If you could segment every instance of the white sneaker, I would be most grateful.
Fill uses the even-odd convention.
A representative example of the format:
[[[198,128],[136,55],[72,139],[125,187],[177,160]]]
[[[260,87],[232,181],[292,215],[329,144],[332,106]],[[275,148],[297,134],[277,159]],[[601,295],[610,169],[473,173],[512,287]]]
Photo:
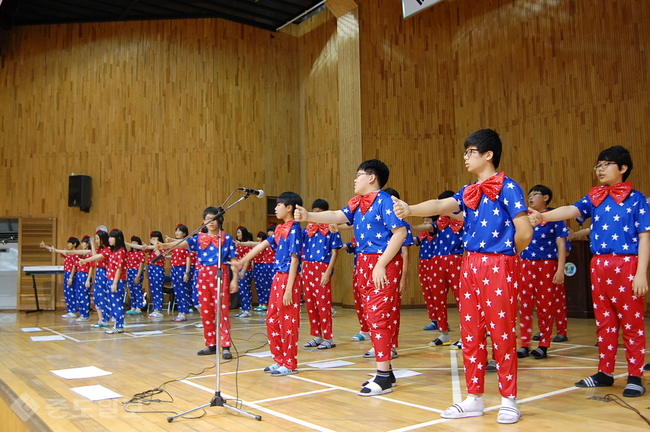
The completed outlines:
[[[163,316],[163,314],[157,311],[154,311],[147,316],[150,318],[162,318]]]
[[[252,315],[249,311],[243,310],[241,312],[235,315],[234,316],[234,317],[243,318],[251,317]]]
[[[195,327],[198,328],[203,328],[203,324],[204,323],[200,322],[196,324]]]
[[[77,314],[73,312],[71,312],[62,315],[62,318],[77,318]]]
[[[87,322],[91,319],[88,317],[83,317],[81,316],[74,321],[76,322]]]

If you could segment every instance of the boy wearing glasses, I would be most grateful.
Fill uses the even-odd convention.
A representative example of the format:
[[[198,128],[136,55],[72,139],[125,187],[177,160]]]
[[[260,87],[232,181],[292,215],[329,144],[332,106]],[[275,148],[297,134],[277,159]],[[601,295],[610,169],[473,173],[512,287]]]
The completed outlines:
[[[469,135],[465,142],[464,162],[467,170],[477,176],[477,182],[464,187],[452,197],[428,201],[412,206],[396,199],[394,208],[398,217],[435,215],[463,212],[464,224],[463,246],[466,252],[461,263],[459,290],[459,309],[465,373],[468,396],[463,402],[454,405],[440,414],[444,418],[458,419],[483,415],[484,405],[483,397],[487,354],[487,331],[491,334],[494,356],[498,373],[499,390],[503,399],[498,415],[498,422],[506,424],[518,422],[520,415],[516,402],[517,386],[516,324],[517,316],[517,290],[516,286],[517,264],[516,254],[526,247],[532,237],[532,228],[526,216],[526,204],[523,191],[517,183],[497,171],[502,151],[502,143],[498,134],[491,129],[483,129]]]
[[[599,387],[612,386],[619,330],[622,330],[628,369],[628,381],[623,393],[624,397],[639,397],[645,393],[642,380],[646,344],[644,330],[644,296],[648,290],[647,271],[650,253],[650,207],[645,196],[632,188],[632,182],[626,182],[633,168],[631,156],[628,150],[621,146],[614,146],[602,151],[599,155],[594,169],[601,185],[593,187],[585,197],[574,204],[543,213],[531,209],[529,216],[531,224],[535,226],[542,223],[580,217],[585,219],[592,218],[590,248],[593,255],[591,262],[592,297],[597,328],[599,359],[598,373],[576,382],[576,387]]]
[[[363,396],[375,396],[391,392],[395,381],[391,366],[392,344],[396,339],[400,310],[399,288],[403,265],[402,257],[400,251],[407,235],[406,223],[394,214],[391,196],[382,189],[389,177],[389,168],[380,160],[368,160],[359,165],[353,189],[357,195],[349,201],[347,206],[340,210],[319,212],[307,212],[301,205],[296,206],[295,215],[296,222],[309,221],[319,223],[353,224],[354,234],[357,244],[356,250],[355,287],[363,298],[363,312],[370,330],[377,368],[376,377],[363,383],[358,395]]]
[[[558,293],[563,291],[556,286],[564,283],[564,267],[566,260],[566,238],[568,234],[568,230],[564,221],[559,221],[540,224],[534,228],[532,241],[521,253],[519,277],[520,301],[520,334],[522,346],[517,352],[519,359],[531,355],[536,359],[543,359],[547,357],[547,350],[550,345],[553,328],[554,314]],[[536,185],[530,189],[528,197],[528,204],[531,209],[540,212],[550,211],[548,207],[553,195],[551,189],[543,185]],[[531,351],[529,349],[532,333],[533,304],[536,305],[540,331],[539,347]]]

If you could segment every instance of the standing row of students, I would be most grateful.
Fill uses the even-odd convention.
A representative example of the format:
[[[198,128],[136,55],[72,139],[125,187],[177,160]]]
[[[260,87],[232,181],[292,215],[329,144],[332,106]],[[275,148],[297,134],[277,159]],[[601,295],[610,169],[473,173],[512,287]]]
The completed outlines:
[[[361,385],[359,396],[374,396],[391,392],[397,383],[392,368],[400,321],[400,290],[404,268],[402,250],[410,230],[405,218],[411,216],[439,216],[435,224],[430,218],[423,227],[422,241],[436,242],[436,255],[423,257],[420,274],[432,322],[436,322],[441,335],[431,343],[435,346],[450,344],[445,301],[448,289],[454,291],[461,318],[461,341],[468,398],[442,412],[441,417],[455,419],[484,415],[485,370],[488,365],[488,333],[502,400],[496,421],[503,424],[516,423],[521,415],[516,402],[518,359],[531,354],[537,359],[547,358],[565,254],[566,219],[592,217],[592,281],[599,347],[599,372],[576,383],[579,387],[612,386],[618,331],[622,326],[630,375],[623,396],[636,397],[646,392],[641,382],[645,349],[643,299],[648,287],[646,274],[650,253],[650,207],[645,197],[625,181],[633,168],[629,152],[618,145],[600,153],[594,168],[601,184],[574,205],[548,210],[552,192],[539,184],[530,190],[527,199],[519,185],[499,170],[503,142],[494,130],[483,129],[469,135],[464,144],[464,167],[478,178],[475,183],[413,206],[382,190],[389,178],[389,168],[379,160],[364,161],[358,168],[354,184],[355,195],[342,210],[329,211],[326,203],[314,203],[311,213],[302,207],[302,197],[290,191],[279,195],[274,214],[285,222],[254,246],[246,243],[240,226],[239,244],[253,247],[237,256],[235,242],[228,234],[217,235],[216,208],[207,208],[202,215],[208,231],[178,244],[158,242],[154,247],[159,253],[173,246],[198,252],[199,294],[206,346],[198,355],[216,354],[217,348],[214,303],[223,295],[220,340],[224,358],[229,357],[230,329],[227,306],[229,293],[237,291],[239,277],[244,277],[251,262],[269,248],[276,252],[266,323],[274,363],[264,370],[275,377],[297,374],[297,361],[301,286],[304,286],[312,340],[306,345],[323,349],[335,347],[331,326],[331,290],[328,286],[336,255],[332,254],[327,262],[320,248],[325,239],[309,245],[315,236],[330,237],[329,249],[336,250],[342,245],[327,224],[346,224],[354,228],[355,266],[353,287],[362,330],[353,340],[371,339],[378,374]],[[528,347],[532,332],[531,307],[536,302],[541,331],[539,347],[531,352]],[[522,348],[517,351],[517,303],[522,302],[521,327]],[[297,222],[311,222],[303,232]],[[226,263],[234,269],[231,282]],[[246,301],[243,312],[251,309]],[[224,253],[217,257],[219,245]],[[222,292],[216,291],[221,280]]]

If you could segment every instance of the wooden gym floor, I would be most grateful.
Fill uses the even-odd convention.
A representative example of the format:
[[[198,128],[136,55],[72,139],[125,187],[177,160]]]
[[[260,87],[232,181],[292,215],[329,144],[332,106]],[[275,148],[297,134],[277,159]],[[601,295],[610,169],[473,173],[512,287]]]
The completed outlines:
[[[648,426],[638,415],[614,402],[603,400],[607,393],[621,396],[626,376],[623,347],[619,347],[617,378],[612,388],[578,389],[572,383],[597,371],[594,320],[569,319],[569,342],[553,344],[548,359],[536,360],[531,357],[519,360],[519,403],[523,419],[516,425],[497,425],[496,418],[499,402],[495,373],[487,373],[486,415],[476,418],[450,421],[438,417],[442,410],[466,397],[461,352],[444,347],[428,347],[427,343],[437,336],[437,332],[421,330],[428,322],[424,308],[402,310],[399,356],[393,363],[395,370],[409,370],[420,375],[399,379],[394,392],[381,397],[365,398],[356,394],[361,384],[374,369],[374,359],[361,358],[371,343],[349,341],[358,329],[354,310],[338,308],[334,321],[337,348],[322,350],[300,348],[299,353],[299,374],[274,379],[261,371],[273,360],[250,356],[243,353],[267,351],[264,316],[258,313],[247,319],[231,318],[235,360],[221,362],[220,392],[233,404],[263,418],[260,422],[222,407],[208,407],[201,419],[179,418],[168,424],[167,417],[210,402],[215,390],[214,358],[198,357],[195,352],[203,347],[202,330],[195,328],[196,314],[186,323],[172,323],[168,314],[161,320],[127,316],[125,335],[111,335],[61,318],[62,311],[29,314],[14,312],[0,313],[0,378],[18,406],[26,407],[25,412],[42,430],[67,431],[271,431],[409,431],[413,430],[468,431],[526,430],[593,431],[624,431],[647,430]],[[112,373],[105,377],[65,380],[50,371],[93,366]],[[120,394],[122,398],[91,402],[70,389],[92,385],[100,385]],[[152,398],[174,401],[169,403],[132,404],[128,413],[123,404],[136,394],[160,387],[167,391]],[[645,416],[649,416],[650,394],[640,398],[624,400]],[[341,360],[354,364],[324,369],[308,366],[308,363]],[[31,336],[62,335],[64,341],[32,342]],[[310,339],[303,307],[300,346]],[[452,329],[458,329],[458,310],[450,309]],[[36,327],[43,331],[28,334],[20,329]],[[458,337],[458,330],[453,330],[452,340]],[[14,404],[4,395],[6,405]]]

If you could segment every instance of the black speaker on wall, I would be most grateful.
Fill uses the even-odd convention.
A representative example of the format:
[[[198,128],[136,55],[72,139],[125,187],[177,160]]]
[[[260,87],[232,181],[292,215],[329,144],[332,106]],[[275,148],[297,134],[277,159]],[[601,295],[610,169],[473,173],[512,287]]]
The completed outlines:
[[[81,211],[89,212],[91,205],[91,177],[86,175],[70,175],[69,180],[69,186],[68,207],[79,207]]]

